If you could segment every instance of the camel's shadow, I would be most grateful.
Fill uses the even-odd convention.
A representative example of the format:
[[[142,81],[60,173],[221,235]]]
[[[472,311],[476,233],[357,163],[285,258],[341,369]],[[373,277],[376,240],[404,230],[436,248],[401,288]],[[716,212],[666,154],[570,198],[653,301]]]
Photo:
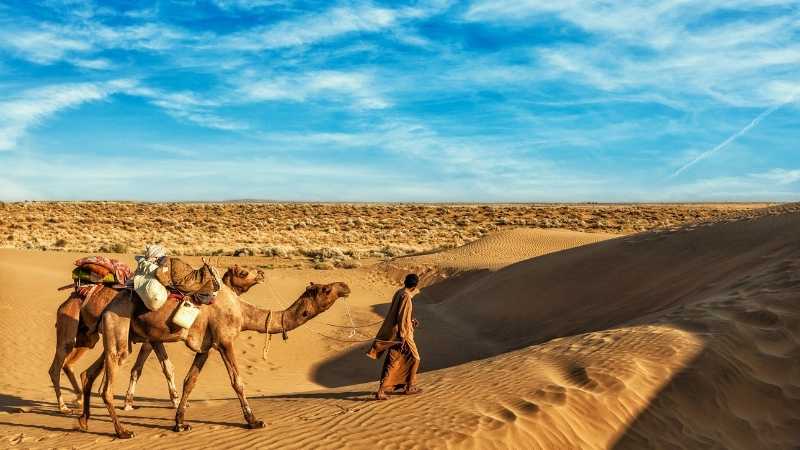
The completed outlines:
[[[290,400],[301,399],[317,399],[340,400],[344,400],[362,402],[372,401],[373,392],[369,391],[348,391],[346,392],[317,392],[305,393],[283,394],[272,395],[257,397],[256,398],[269,400],[270,399],[286,399]]]

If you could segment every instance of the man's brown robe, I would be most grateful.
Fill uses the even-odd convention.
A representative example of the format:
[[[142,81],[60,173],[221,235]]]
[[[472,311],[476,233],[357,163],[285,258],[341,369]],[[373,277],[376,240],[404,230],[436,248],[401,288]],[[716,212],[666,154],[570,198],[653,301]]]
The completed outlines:
[[[412,316],[412,298],[415,292],[402,287],[394,294],[389,311],[367,355],[371,358],[378,359],[385,351],[389,350],[384,363],[381,379],[381,386],[389,388],[399,385],[413,386],[416,382],[416,373],[420,360],[420,356],[414,338],[414,328]],[[405,345],[400,344],[405,340]]]

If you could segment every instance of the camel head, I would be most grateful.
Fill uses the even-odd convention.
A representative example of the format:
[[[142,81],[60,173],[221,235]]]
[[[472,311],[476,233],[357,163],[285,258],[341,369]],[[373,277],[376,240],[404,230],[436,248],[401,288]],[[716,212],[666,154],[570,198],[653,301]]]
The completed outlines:
[[[232,289],[237,295],[241,295],[247,292],[254,285],[264,282],[265,278],[264,272],[259,269],[252,269],[235,265],[228,268],[228,269],[223,276],[223,283]]]
[[[328,284],[319,284],[311,282],[298,300],[286,310],[294,321],[296,326],[300,325],[321,313],[327,310],[334,304],[336,300],[342,297],[347,297],[351,293],[349,286],[343,282],[336,282]]]

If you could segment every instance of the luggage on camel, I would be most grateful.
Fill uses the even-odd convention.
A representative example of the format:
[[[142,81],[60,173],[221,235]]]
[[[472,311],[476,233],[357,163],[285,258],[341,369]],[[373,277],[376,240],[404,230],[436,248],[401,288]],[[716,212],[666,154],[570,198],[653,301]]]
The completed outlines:
[[[91,283],[115,284],[124,285],[132,274],[130,268],[125,264],[114,259],[110,259],[103,256],[93,256],[79,259],[73,263],[77,266],[72,272],[72,278],[76,284]]]
[[[172,322],[181,327],[187,329],[191,327],[199,314],[201,308],[187,300],[183,300],[172,318]]]
[[[169,295],[168,291],[160,281],[156,278],[155,273],[159,268],[157,264],[146,259],[139,259],[133,279],[133,287],[147,308],[153,311],[160,309],[165,303]]]
[[[196,303],[207,304],[211,304],[219,290],[221,285],[221,278],[216,269],[212,267],[204,261],[203,266],[195,270],[192,266],[177,258],[170,257],[166,257],[159,261],[159,267],[154,276],[164,285],[174,289],[185,295],[190,296]]]

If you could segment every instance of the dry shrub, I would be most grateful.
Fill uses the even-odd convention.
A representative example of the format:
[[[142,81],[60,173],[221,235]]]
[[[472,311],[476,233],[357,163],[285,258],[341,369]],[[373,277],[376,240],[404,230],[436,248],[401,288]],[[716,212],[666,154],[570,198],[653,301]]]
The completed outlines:
[[[262,252],[265,256],[269,256],[283,258],[287,258],[298,253],[297,249],[291,246],[281,245],[274,245],[276,246],[263,247]]]
[[[328,261],[318,261],[313,264],[313,268],[317,270],[329,270],[334,269],[335,265]]]
[[[361,266],[361,265],[357,260],[348,258],[349,259],[338,260],[334,262],[334,266],[338,268],[351,269],[357,268]]]

